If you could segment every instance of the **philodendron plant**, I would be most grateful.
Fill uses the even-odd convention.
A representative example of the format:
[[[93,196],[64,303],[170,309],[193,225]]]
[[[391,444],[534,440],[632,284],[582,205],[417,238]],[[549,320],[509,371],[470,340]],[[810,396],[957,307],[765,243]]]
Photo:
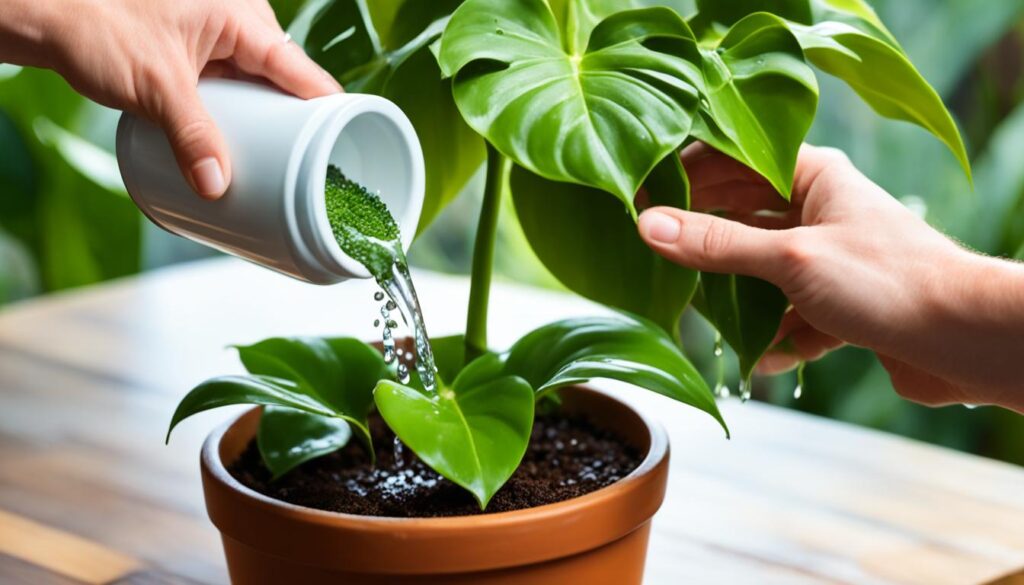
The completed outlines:
[[[291,31],[311,56],[353,91],[382,94],[399,104],[411,118],[425,150],[427,189],[421,231],[485,163],[487,172],[474,253],[466,335],[432,340],[441,380],[436,392],[425,391],[415,378],[403,385],[374,348],[354,339],[276,338],[237,348],[249,375],[216,378],[199,385],[181,403],[170,426],[198,411],[239,402],[265,405],[257,438],[264,461],[275,477],[346,444],[353,434],[373,453],[366,419],[374,408],[403,442],[437,472],[470,491],[482,508],[515,470],[527,448],[537,400],[557,395],[558,388],[596,378],[616,379],[669,396],[709,413],[725,428],[710,389],[680,349],[677,322],[690,302],[715,326],[739,357],[742,376],[748,377],[774,337],[788,302],[771,284],[743,276],[699,273],[666,262],[643,245],[635,229],[639,190],[646,192],[645,205],[689,206],[689,186],[677,152],[692,141],[703,141],[763,175],[785,200],[789,197],[799,148],[813,120],[819,96],[814,68],[846,81],[880,116],[916,123],[940,138],[970,173],[962,138],[939,97],[912,65],[896,40],[864,0],[697,0],[694,13],[632,0],[331,0],[312,3],[296,19]],[[570,290],[621,312],[620,316],[562,321],[533,330],[502,354],[487,346],[486,317],[499,202],[509,192],[526,237],[543,264]]]

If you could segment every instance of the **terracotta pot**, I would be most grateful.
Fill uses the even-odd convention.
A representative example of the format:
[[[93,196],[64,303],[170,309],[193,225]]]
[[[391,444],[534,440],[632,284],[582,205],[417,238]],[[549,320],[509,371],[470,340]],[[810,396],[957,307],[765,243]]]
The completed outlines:
[[[639,468],[611,486],[572,500],[524,510],[475,516],[413,519],[359,516],[314,510],[272,499],[243,486],[226,471],[224,463],[234,461],[255,435],[261,410],[253,409],[213,432],[204,443],[201,460],[203,485],[209,516],[221,533],[232,582],[239,585],[304,585],[461,584],[494,585],[641,584],[651,520],[663,501],[667,482],[669,451],[667,437],[662,428],[617,399],[588,388],[571,388],[563,391],[565,412],[582,414],[598,426],[612,429],[645,454]]]

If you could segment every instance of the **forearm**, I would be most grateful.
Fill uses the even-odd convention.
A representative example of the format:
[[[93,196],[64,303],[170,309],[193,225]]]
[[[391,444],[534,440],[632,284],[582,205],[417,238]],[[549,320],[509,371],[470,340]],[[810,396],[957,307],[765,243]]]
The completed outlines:
[[[0,0],[0,62],[39,67],[52,67],[55,40],[60,38],[65,31],[68,22],[72,22],[80,6],[79,0]]]
[[[945,275],[951,284],[933,301],[935,320],[927,325],[927,334],[919,340],[934,356],[933,371],[944,378],[978,390],[978,402],[999,404],[1024,412],[1024,377],[1019,373],[1024,361],[1024,264],[967,253]]]

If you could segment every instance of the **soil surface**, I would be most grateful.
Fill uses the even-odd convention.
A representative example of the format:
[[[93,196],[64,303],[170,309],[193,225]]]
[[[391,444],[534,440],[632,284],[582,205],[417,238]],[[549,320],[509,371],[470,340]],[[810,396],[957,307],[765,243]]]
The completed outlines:
[[[237,462],[229,466],[228,471],[243,484],[267,496],[301,506],[350,514],[395,517],[437,517],[481,514],[478,504],[469,492],[438,475],[398,441],[376,414],[369,422],[377,452],[377,466],[371,466],[366,449],[355,438],[339,451],[305,463],[272,483],[271,474],[263,464],[254,438]],[[607,486],[630,473],[641,461],[640,453],[608,432],[595,428],[585,420],[543,415],[536,418],[528,449],[520,466],[510,479],[492,498],[485,512],[492,513],[524,509],[571,499]]]

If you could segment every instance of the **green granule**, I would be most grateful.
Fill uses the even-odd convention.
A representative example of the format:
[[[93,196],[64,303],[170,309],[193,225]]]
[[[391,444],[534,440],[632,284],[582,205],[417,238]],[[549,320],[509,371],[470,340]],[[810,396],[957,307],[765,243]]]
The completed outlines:
[[[379,280],[389,275],[400,247],[400,234],[398,226],[381,199],[361,185],[349,179],[335,165],[329,165],[326,178],[325,198],[328,219],[338,244],[347,255],[363,265]]]

